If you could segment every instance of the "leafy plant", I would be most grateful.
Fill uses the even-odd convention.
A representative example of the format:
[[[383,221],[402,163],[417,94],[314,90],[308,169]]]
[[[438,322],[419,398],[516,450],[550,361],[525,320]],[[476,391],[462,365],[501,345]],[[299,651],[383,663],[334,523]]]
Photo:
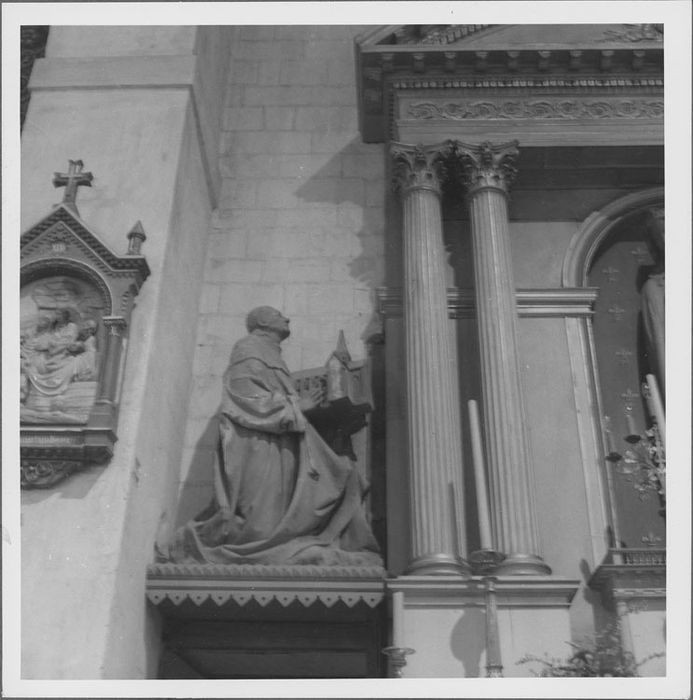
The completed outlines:
[[[610,624],[600,633],[590,640],[585,640],[580,643],[568,643],[573,650],[570,656],[563,660],[548,656],[540,657],[528,654],[520,660],[519,664],[534,663],[540,666],[538,671],[531,671],[535,676],[544,677],[634,677],[639,676],[638,669],[649,660],[664,655],[660,653],[655,653],[638,662],[634,658],[633,654],[624,650],[621,643],[620,623],[616,622]]]

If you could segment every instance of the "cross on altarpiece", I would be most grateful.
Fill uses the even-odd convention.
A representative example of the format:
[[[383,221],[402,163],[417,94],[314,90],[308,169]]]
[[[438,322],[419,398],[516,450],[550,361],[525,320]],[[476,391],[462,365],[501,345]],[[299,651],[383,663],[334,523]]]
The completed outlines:
[[[77,191],[79,186],[90,186],[94,175],[90,172],[83,172],[83,161],[79,160],[69,160],[69,166],[68,173],[54,173],[53,183],[55,187],[65,187],[62,204],[73,210],[77,215],[76,201]]]

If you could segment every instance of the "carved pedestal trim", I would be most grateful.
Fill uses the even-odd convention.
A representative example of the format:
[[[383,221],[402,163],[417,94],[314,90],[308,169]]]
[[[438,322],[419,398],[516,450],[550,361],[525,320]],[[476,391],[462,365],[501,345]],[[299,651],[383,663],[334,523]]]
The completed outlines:
[[[383,649],[382,653],[388,657],[389,663],[389,676],[393,678],[403,678],[403,669],[407,664],[406,656],[416,653],[414,649],[406,647],[397,647],[391,646]]]
[[[81,468],[83,462],[79,461],[69,460],[22,459],[21,464],[21,475],[20,484],[22,488],[49,488],[66,478],[71,474]]]
[[[254,601],[264,607],[274,600],[285,607],[295,602],[307,607],[317,602],[329,607],[341,602],[350,608],[359,603],[364,603],[372,608],[378,605],[384,597],[384,583],[385,571],[378,567],[278,566],[248,565],[206,565],[154,564],[147,569],[147,599],[155,605],[160,606],[169,601],[179,607],[186,600],[199,605],[208,602],[220,607],[230,604],[245,605],[250,601]]]

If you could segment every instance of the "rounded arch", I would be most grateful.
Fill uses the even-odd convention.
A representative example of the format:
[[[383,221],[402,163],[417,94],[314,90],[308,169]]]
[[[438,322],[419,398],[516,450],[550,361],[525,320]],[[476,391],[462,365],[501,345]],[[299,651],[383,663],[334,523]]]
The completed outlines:
[[[105,315],[112,315],[114,307],[114,299],[108,284],[93,268],[81,262],[65,258],[58,258],[49,260],[36,260],[21,266],[20,273],[20,287],[42,277],[50,275],[74,275],[94,284],[101,294],[103,299],[106,311]]]
[[[584,221],[571,240],[563,262],[562,275],[562,287],[586,287],[587,274],[595,254],[601,244],[613,228],[621,223],[625,218],[656,205],[662,206],[664,199],[664,187],[654,187],[624,196],[608,204],[600,210],[593,213]]]

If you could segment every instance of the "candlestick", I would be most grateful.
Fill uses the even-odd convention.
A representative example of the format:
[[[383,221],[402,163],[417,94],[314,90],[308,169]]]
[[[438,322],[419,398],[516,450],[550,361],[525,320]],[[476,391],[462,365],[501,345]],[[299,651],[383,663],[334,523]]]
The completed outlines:
[[[388,656],[389,660],[389,676],[395,678],[403,678],[403,668],[407,665],[406,656],[415,653],[415,650],[411,648],[402,648],[392,646],[382,649],[382,653]]]
[[[475,482],[480,535],[480,549],[485,550],[491,550],[493,546],[491,523],[488,502],[488,496],[482,446],[481,433],[477,402],[469,399],[468,404]]]
[[[485,590],[486,616],[486,651],[487,657],[486,661],[487,677],[503,677],[503,667],[501,657],[499,634],[497,610],[496,590],[495,585],[497,579],[493,577],[488,577],[484,578]]]
[[[606,459],[613,462],[621,461],[621,455],[616,448],[613,436],[610,427],[610,416],[604,416],[604,429],[607,445],[607,450]]]
[[[628,442],[635,443],[639,442],[641,438],[631,411],[630,406],[626,410],[625,416],[627,428],[627,434],[625,438]]]
[[[646,380],[649,396],[646,394],[647,405],[650,411],[657,424],[660,440],[664,449],[666,449],[665,436],[666,430],[664,406],[661,398],[656,379],[653,374],[646,374]]]

